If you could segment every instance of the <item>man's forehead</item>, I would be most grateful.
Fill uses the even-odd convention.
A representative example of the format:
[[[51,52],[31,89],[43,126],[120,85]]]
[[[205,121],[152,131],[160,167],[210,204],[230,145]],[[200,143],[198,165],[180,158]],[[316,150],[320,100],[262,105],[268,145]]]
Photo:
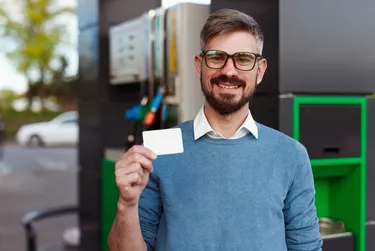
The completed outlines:
[[[239,32],[234,32],[217,35],[211,38],[208,42],[205,49],[208,50],[221,50],[231,54],[238,52],[257,52],[257,45],[256,40],[254,36],[248,32],[238,31]]]

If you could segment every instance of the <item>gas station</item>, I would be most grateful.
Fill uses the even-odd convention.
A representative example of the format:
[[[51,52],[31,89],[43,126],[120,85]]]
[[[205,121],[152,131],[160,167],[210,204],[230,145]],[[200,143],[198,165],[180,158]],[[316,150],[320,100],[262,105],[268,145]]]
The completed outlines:
[[[164,8],[159,0],[79,0],[78,8],[79,28],[79,150],[79,225],[81,232],[81,251],[108,251],[107,238],[115,215],[118,196],[114,174],[114,164],[129,147],[142,142],[142,131],[169,128],[187,120],[193,119],[203,104],[204,100],[199,80],[195,76],[194,56],[200,53],[199,33],[209,14],[221,8],[237,9],[250,15],[260,24],[265,35],[263,55],[268,60],[268,69],[250,105],[251,111],[256,121],[280,131],[300,141],[308,149],[313,170],[316,192],[316,204],[325,251],[375,251],[375,70],[375,29],[374,2],[306,1],[285,0],[281,1],[244,1],[212,0],[210,4],[180,3]]]

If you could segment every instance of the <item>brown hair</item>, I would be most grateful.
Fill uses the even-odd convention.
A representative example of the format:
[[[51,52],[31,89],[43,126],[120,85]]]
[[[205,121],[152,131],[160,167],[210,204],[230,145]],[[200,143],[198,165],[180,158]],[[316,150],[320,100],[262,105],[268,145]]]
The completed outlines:
[[[257,22],[250,16],[242,12],[236,10],[228,9],[220,9],[209,16],[206,22],[201,31],[200,36],[200,40],[201,48],[203,51],[206,45],[214,36],[236,31],[247,31],[254,36],[257,42],[258,52],[261,55],[263,48],[263,34]]]

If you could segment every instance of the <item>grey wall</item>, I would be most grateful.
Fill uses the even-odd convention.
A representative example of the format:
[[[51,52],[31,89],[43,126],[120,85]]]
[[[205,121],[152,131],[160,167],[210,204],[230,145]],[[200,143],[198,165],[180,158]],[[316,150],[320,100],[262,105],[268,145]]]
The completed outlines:
[[[375,17],[374,13],[375,7],[375,1],[369,0],[350,1],[346,0],[332,0],[328,1],[322,0],[308,1],[280,0],[280,36],[279,40],[280,56],[280,92],[307,93],[362,94],[375,92],[375,73],[374,69],[375,61],[375,25]]]

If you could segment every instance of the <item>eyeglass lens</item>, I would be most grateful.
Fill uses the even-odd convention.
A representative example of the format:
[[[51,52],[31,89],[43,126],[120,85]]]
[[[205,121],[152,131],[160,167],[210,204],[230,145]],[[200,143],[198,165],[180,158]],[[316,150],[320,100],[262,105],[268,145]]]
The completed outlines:
[[[213,50],[211,51],[207,51],[206,54],[206,60],[207,66],[211,68],[218,69],[222,68],[226,64],[228,57],[231,57],[226,52]],[[256,59],[256,57],[254,54],[246,52],[238,52],[233,55],[233,58],[235,66],[236,67],[241,70],[250,70],[254,67]]]

